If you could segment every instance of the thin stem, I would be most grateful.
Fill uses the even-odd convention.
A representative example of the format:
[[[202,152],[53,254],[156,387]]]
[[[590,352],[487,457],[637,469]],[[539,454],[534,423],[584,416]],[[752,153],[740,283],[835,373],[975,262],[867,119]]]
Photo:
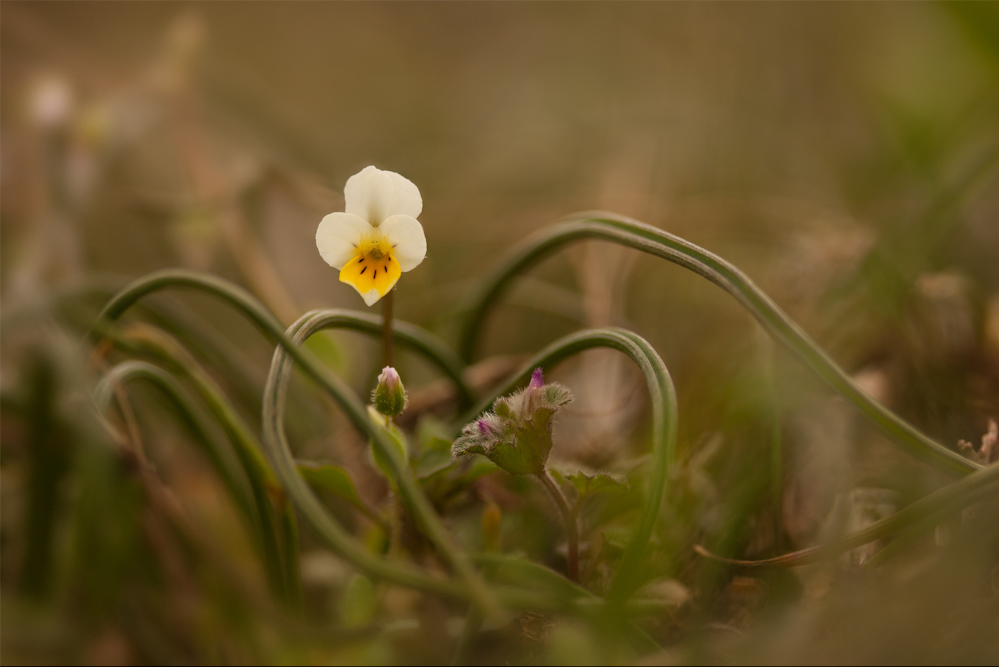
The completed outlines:
[[[445,343],[428,331],[405,321],[397,321],[393,319],[391,323],[395,342],[423,357],[441,371],[453,384],[457,392],[459,408],[463,410],[469,408],[473,401],[472,392],[463,378],[463,364]],[[315,325],[324,330],[335,329],[348,329],[378,336],[383,331],[382,318],[372,314],[340,309],[312,310],[305,314],[311,318],[321,318]]]
[[[393,321],[394,289],[388,292],[383,298],[383,327],[382,331],[383,353],[383,366],[388,367],[393,365],[393,346],[394,342],[393,327],[392,323]]]
[[[699,544],[693,549],[701,556],[743,568],[794,567],[820,562],[903,530],[915,531],[928,530],[939,524],[944,518],[988,496],[993,496],[999,484],[999,465],[993,464],[970,474],[910,504],[903,509],[860,530],[830,542],[772,558],[753,561],[726,558],[715,555]]]
[[[568,554],[567,559],[569,579],[574,582],[578,582],[579,578],[578,553],[579,549],[579,542],[578,527],[575,513],[570,508],[564,495],[547,470],[536,474],[552,497],[564,520],[568,545]]]
[[[769,452],[769,464],[771,515],[776,547],[781,550],[783,541],[782,534],[783,458],[781,432],[780,411],[774,373],[773,342],[760,327],[756,327],[755,331],[763,388],[766,398],[770,435]]]
[[[282,490],[276,493],[278,497],[275,502],[279,517],[280,538],[283,549],[283,559],[286,597],[291,609],[302,611],[302,590],[300,556],[300,546],[297,520],[294,507]]]
[[[484,619],[482,615],[475,607],[471,607],[468,611],[465,622],[450,665],[465,665],[471,662],[471,654],[482,628]]]
[[[389,547],[388,554],[391,559],[397,559],[402,552],[402,542],[403,524],[405,513],[405,509],[403,500],[400,495],[397,485],[393,484],[391,495],[391,515],[389,539]]]

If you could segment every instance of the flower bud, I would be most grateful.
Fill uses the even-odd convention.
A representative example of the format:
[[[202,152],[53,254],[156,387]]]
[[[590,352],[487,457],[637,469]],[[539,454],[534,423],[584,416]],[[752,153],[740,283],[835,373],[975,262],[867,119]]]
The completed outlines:
[[[393,367],[385,366],[378,378],[378,383],[372,394],[372,401],[376,410],[383,415],[390,417],[400,414],[405,408],[407,401],[407,396],[399,375]]]
[[[484,455],[505,470],[514,474],[539,474],[543,472],[552,446],[553,418],[558,409],[572,400],[570,391],[558,383],[544,384],[542,372],[539,367],[533,374],[528,388],[494,401],[493,412],[485,414],[465,427],[452,446],[452,456],[476,453]]]

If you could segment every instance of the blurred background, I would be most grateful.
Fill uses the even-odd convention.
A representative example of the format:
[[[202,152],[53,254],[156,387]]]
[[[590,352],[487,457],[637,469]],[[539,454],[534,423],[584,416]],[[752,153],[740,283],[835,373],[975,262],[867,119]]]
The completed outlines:
[[[129,562],[128,548],[70,546],[58,519],[39,537],[30,512],[66,513],[79,502],[68,480],[48,495],[28,473],[39,422],[16,407],[87,365],[67,358],[106,298],[130,279],[164,267],[186,267],[219,275],[248,287],[287,324],[312,307],[365,308],[315,251],[314,232],[324,214],[342,209],[345,180],[369,164],[407,176],[421,189],[429,257],[396,288],[396,314],[454,342],[463,300],[510,246],[561,217],[580,210],[603,209],[635,217],[708,248],[740,266],[872,394],[942,443],[978,445],[999,410],[999,10],[994,3],[202,3],[4,2],[0,27],[0,298],[2,302],[2,590],[4,661],[134,662],[391,661],[401,654],[341,652],[310,635],[309,649],[295,649],[287,619],[256,610],[237,622],[190,591],[174,591],[168,605],[149,600],[142,572],[123,574],[114,593],[83,583],[93,559],[108,549]],[[692,593],[673,619],[661,620],[659,638],[679,643],[664,661],[731,659],[703,648],[712,623],[742,635],[786,582],[742,581],[691,565],[692,534],[726,556],[762,558],[815,542],[835,507],[853,503],[876,518],[920,497],[944,480],[883,441],[764,335],[731,299],[692,273],[631,251],[588,242],[546,261],[518,282],[488,322],[478,355],[516,361],[580,326],[624,325],[651,340],[672,372],[680,398],[681,444],[692,483],[679,536],[663,535],[679,554],[670,574]],[[591,353],[556,372],[578,397],[561,423],[556,458],[597,468],[634,467],[647,446],[642,378],[613,354]],[[856,642],[737,644],[756,659],[933,661],[997,656],[995,622],[970,625],[935,655],[908,634],[942,620],[878,615],[880,635],[859,621],[836,630]],[[247,420],[269,361],[269,348],[251,328],[205,297],[162,299],[229,341],[246,374]],[[139,421],[162,445],[161,472],[213,527],[226,525],[208,474],[170,446],[179,436],[153,412]],[[363,395],[373,384],[378,347],[360,336],[338,334],[326,357]],[[335,449],[311,427],[345,428],[314,400],[299,432],[303,456],[364,458]],[[813,628],[859,614],[876,588],[841,596]],[[999,592],[993,536],[984,583],[967,584],[991,615]],[[433,382],[431,370],[404,355],[401,368],[411,390]],[[793,595],[825,600],[832,583],[802,576]],[[320,558],[302,573],[319,581],[335,566]],[[941,593],[935,589],[906,609],[937,609]],[[155,618],[185,619],[188,624],[157,635]],[[942,589],[961,607],[965,589],[947,582]],[[43,511],[27,499],[52,495],[52,507]],[[43,551],[57,565],[30,565]],[[264,627],[249,648],[239,638]],[[774,474],[773,438],[782,443]],[[886,592],[908,590],[902,577]]]

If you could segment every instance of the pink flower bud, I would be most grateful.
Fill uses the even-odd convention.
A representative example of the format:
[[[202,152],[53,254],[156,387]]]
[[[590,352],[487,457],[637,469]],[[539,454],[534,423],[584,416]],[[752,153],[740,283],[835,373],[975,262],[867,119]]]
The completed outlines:
[[[404,410],[407,400],[407,396],[399,375],[395,369],[387,366],[378,377],[378,384],[373,393],[372,399],[374,406],[379,413],[391,417],[399,414]]]

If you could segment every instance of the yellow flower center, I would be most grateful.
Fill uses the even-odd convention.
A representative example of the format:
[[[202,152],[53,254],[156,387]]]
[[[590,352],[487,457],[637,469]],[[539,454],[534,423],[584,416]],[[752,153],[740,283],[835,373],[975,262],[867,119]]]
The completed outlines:
[[[395,284],[401,275],[401,268],[392,253],[393,246],[381,235],[373,235],[361,240],[357,245],[354,257],[341,269],[339,278],[341,282],[353,285],[362,295],[374,289],[382,298]]]

